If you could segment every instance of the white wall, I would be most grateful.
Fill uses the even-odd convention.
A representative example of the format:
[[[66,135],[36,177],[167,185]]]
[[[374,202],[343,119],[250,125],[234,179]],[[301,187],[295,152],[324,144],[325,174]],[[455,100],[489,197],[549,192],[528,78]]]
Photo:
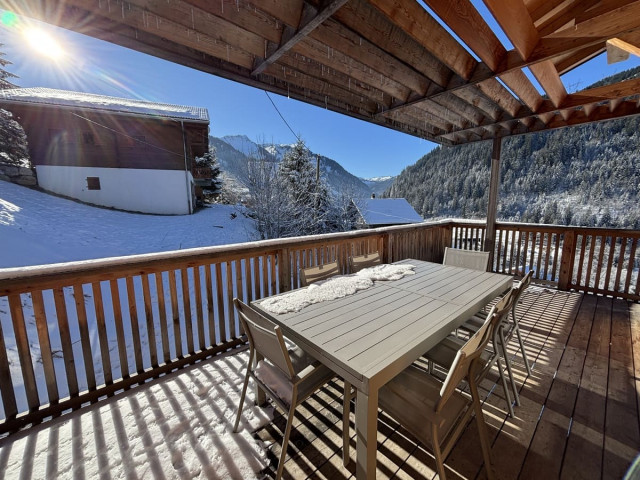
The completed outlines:
[[[124,169],[110,168],[56,166],[36,166],[38,183],[43,189],[80,200],[88,203],[130,211],[159,214],[188,214],[192,212],[191,185],[193,181],[190,173],[186,174],[183,170]],[[99,177],[101,190],[89,190],[87,186],[87,177]]]

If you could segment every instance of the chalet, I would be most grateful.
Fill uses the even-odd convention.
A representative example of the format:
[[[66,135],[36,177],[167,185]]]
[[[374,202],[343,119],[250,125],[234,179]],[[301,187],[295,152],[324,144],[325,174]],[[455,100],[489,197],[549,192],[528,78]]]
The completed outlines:
[[[404,198],[371,198],[355,202],[359,216],[358,223],[364,228],[374,228],[397,225],[403,225],[422,222],[424,220]]]
[[[205,108],[173,105],[45,88],[19,88],[0,91],[0,100],[2,107],[12,112],[27,134],[31,161],[36,170],[39,186],[48,191],[97,205],[132,211],[156,214],[188,214],[193,212],[196,187],[192,170],[192,160],[208,151],[208,112]]]

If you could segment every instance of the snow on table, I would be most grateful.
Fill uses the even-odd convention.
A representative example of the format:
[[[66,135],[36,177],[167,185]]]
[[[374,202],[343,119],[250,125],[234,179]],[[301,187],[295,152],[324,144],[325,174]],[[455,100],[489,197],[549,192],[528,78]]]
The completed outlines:
[[[264,444],[250,434],[272,420],[273,409],[256,407],[251,388],[245,401],[240,431],[233,434],[233,427],[248,358],[247,350],[238,354],[222,356],[166,376],[149,384],[138,387],[92,407],[82,409],[10,437],[0,440],[0,457],[5,465],[3,473],[5,478],[178,478],[182,479],[215,478],[248,479],[253,478],[269,464]]]
[[[398,265],[383,264],[363,269],[356,274],[335,276],[328,279],[314,283],[305,288],[299,289],[258,302],[260,306],[271,313],[280,314],[299,311],[309,305],[325,301],[332,300],[354,294],[358,291],[372,287],[375,281],[384,281],[397,280],[407,275],[413,275],[415,266],[406,264]]]

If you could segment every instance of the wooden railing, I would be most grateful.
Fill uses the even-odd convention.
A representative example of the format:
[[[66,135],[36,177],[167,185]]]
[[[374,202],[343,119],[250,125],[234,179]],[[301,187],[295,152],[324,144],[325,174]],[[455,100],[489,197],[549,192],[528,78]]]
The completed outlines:
[[[408,258],[441,261],[445,246],[449,245],[451,229],[448,221],[420,225],[242,244],[18,269],[0,270],[0,396],[4,418],[0,423],[1,434],[81,406],[186,365],[244,344],[245,340],[232,305],[234,296],[248,301],[288,290],[299,285],[298,269],[337,260],[346,273],[349,256],[379,251],[387,262]]]
[[[640,250],[638,246],[640,231],[617,229],[571,227],[500,222],[497,226],[492,271],[518,276],[523,276],[530,268],[535,271],[534,277],[539,282],[555,285],[562,290],[572,290],[607,295],[636,301],[640,300],[640,277],[638,273],[640,265]],[[454,222],[452,226],[452,247],[484,251],[486,225],[474,222]]]
[[[245,340],[231,302],[235,296],[248,301],[299,287],[299,269],[336,260],[347,274],[349,256],[378,250],[386,263],[407,258],[441,262],[445,246],[478,250],[484,249],[486,229],[483,223],[442,221],[409,226],[279,240],[54,265],[0,270],[0,398],[5,419],[0,421],[0,433],[8,432],[110,395],[152,378],[244,344]],[[501,223],[497,225],[492,271],[518,276],[533,268],[537,281],[552,284],[559,288],[604,294],[640,301],[638,231]]]

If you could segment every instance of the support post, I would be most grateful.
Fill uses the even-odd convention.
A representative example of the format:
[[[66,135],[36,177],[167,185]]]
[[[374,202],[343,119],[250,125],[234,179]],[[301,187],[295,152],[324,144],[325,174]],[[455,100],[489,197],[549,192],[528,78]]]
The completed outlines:
[[[489,270],[493,272],[496,231],[497,206],[500,178],[500,161],[502,138],[494,138],[493,145],[491,163],[491,171],[489,193],[487,212],[487,223],[485,241],[485,246],[484,250],[489,252]]]

